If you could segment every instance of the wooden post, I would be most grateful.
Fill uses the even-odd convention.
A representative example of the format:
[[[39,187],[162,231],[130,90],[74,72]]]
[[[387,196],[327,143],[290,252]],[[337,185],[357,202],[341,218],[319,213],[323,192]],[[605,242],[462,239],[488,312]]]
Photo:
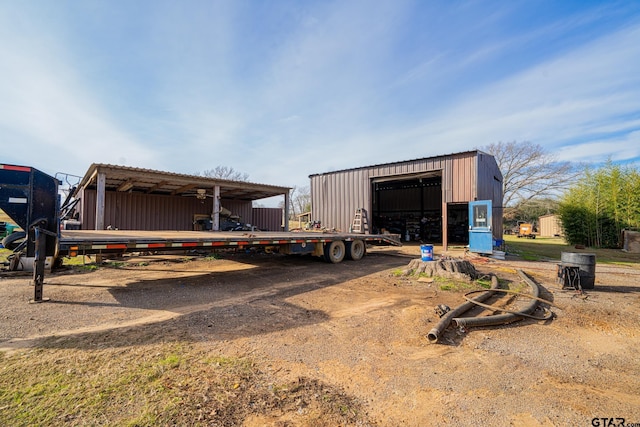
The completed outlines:
[[[96,213],[95,230],[104,230],[105,208],[106,184],[106,174],[100,171],[97,175],[97,184],[96,207]]]
[[[289,212],[290,198],[290,194],[288,190],[284,195],[284,208],[283,217],[284,215],[283,222],[283,230],[285,231],[289,231]]]
[[[212,220],[213,222],[212,227],[212,231],[219,231],[220,227],[220,186],[216,185],[213,190],[213,207]]]

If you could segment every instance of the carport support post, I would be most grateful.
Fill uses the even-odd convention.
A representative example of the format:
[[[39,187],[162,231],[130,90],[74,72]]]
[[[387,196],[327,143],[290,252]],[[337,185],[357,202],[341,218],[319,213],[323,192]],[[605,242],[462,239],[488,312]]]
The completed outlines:
[[[288,190],[284,195],[284,207],[283,216],[284,214],[283,223],[283,230],[287,232],[289,231],[289,216],[290,198],[290,194]]]
[[[442,238],[443,252],[446,252],[448,249],[448,217],[447,202],[443,202],[442,207]]]
[[[220,186],[216,185],[213,189],[213,202],[212,225],[212,231],[219,231],[220,227]]]
[[[103,172],[98,172],[97,177],[97,184],[96,207],[96,213],[95,230],[104,230],[105,204],[106,182],[106,174]]]

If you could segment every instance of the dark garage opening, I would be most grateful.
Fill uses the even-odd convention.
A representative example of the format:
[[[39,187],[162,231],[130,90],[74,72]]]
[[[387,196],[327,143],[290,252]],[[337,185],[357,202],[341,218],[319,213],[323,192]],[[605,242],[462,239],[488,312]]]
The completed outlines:
[[[376,233],[388,232],[401,235],[403,240],[418,241],[436,243],[442,243],[442,177],[432,175],[428,176],[373,182],[373,228]]]
[[[442,176],[431,174],[426,176],[403,179],[387,180],[380,182],[373,181],[373,232],[378,233],[388,232],[401,235],[404,241],[411,241],[431,243],[442,243]],[[452,203],[447,205],[447,224],[448,242],[452,244],[468,245],[468,203]]]
[[[469,241],[469,214],[468,203],[450,203],[447,207],[448,214],[447,219],[448,237],[448,241],[450,244],[463,245],[468,245]]]

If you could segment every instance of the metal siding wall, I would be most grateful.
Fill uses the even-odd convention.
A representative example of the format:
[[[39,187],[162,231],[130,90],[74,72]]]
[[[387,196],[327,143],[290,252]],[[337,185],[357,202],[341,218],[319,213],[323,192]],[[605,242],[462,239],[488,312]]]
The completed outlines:
[[[105,206],[105,225],[125,230],[193,230],[193,215],[198,214],[211,215],[213,208],[213,203],[210,197],[203,202],[194,197],[170,196],[108,191],[106,195]],[[83,229],[95,229],[95,212],[96,190],[84,190],[83,195],[81,219]],[[221,200],[222,205],[241,217],[243,221],[248,222],[252,220],[252,209],[250,201]]]
[[[251,223],[253,214],[252,209],[252,202],[226,199],[221,199],[220,202],[223,207],[230,210],[233,213],[231,214],[240,216],[240,222]],[[207,213],[211,214],[212,210],[212,206]]]
[[[95,217],[96,195],[96,191],[90,191],[84,190],[81,195],[82,199],[81,203],[83,207],[81,214],[80,219],[82,223],[81,227],[84,229],[88,229],[92,230],[95,229],[95,225],[96,221]]]
[[[282,231],[282,226],[283,210],[279,208],[252,208],[252,220],[251,224],[257,227],[261,230],[272,231]]]
[[[465,203],[477,199],[491,199],[494,205],[493,226],[495,238],[502,238],[502,183],[494,180],[494,176],[502,177],[493,157],[477,152],[464,153],[377,166],[311,176],[311,185],[312,219],[321,221],[324,227],[333,227],[346,231],[349,227],[356,209],[362,207],[371,209],[371,190],[370,177],[381,177],[442,170],[442,201],[448,203]]]
[[[476,196],[475,192],[476,184],[476,174],[475,153],[465,154],[463,155],[453,155],[451,160],[451,181],[452,189],[451,200],[447,201],[455,203],[472,201]]]
[[[346,232],[351,225],[356,209],[364,207],[368,212],[370,222],[372,213],[371,188],[370,178],[375,177],[391,176],[433,171],[445,170],[448,157],[438,157],[434,158],[364,168],[311,176],[311,185],[312,220],[320,220],[322,225],[329,228],[333,227]],[[446,172],[443,171],[443,181]]]
[[[454,188],[453,187],[454,183],[453,176],[453,161],[450,157],[444,160],[444,166],[442,170],[442,184],[443,202],[448,203],[453,201]]]
[[[332,174],[316,175],[311,177],[312,220],[320,220],[323,227],[334,228],[348,232],[357,208],[366,208],[370,217],[371,213],[369,171],[361,169]]]

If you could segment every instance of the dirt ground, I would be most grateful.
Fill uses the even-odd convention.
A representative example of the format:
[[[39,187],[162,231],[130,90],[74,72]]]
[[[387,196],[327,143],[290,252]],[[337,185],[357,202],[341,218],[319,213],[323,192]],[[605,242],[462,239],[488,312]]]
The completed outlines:
[[[417,246],[372,249],[362,261],[327,264],[313,258],[258,254],[226,254],[222,259],[173,257],[133,257],[114,268],[101,268],[95,271],[69,269],[47,275],[43,294],[52,301],[41,304],[27,304],[34,294],[28,276],[0,275],[0,350],[9,353],[40,344],[38,338],[74,336],[82,349],[106,345],[95,334],[109,332],[116,336],[122,331],[127,345],[148,334],[164,334],[167,340],[185,338],[231,355],[250,356],[284,382],[304,377],[337,387],[362,404],[370,424],[384,426],[464,425],[531,426],[592,425],[592,418],[624,418],[628,424],[640,422],[640,269],[597,264],[595,289],[580,296],[555,284],[556,263],[472,258],[477,269],[517,284],[516,268],[526,271],[543,287],[543,296],[552,299],[554,318],[548,321],[525,320],[508,325],[462,330],[448,329],[437,344],[430,344],[425,335],[439,320],[434,308],[441,303],[453,308],[464,302],[462,290],[442,291],[438,284],[393,274],[420,255]],[[255,416],[245,420],[245,425],[279,425],[276,420]]]

